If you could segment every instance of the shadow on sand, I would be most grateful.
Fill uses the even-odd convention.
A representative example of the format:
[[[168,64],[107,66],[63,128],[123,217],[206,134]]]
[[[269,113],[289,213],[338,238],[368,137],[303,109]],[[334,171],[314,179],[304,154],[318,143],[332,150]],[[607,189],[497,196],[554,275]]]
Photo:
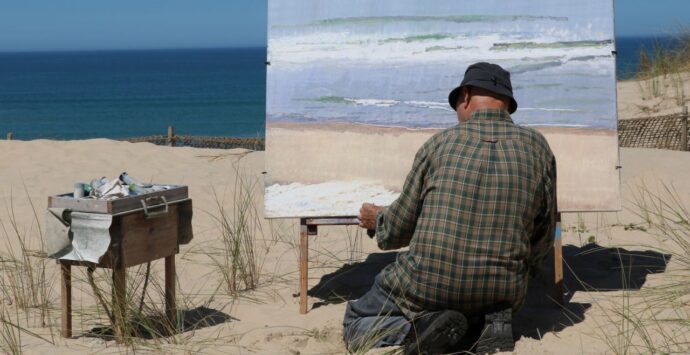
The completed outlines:
[[[220,311],[201,306],[190,310],[183,310],[178,312],[178,318],[182,325],[175,332],[164,314],[159,314],[148,316],[142,319],[130,319],[131,332],[131,336],[146,339],[153,339],[163,337],[167,337],[172,335],[214,326],[228,322],[238,320],[229,315]],[[115,339],[115,332],[111,326],[94,327],[82,336],[88,337],[95,337],[107,340],[111,340]]]
[[[561,307],[549,298],[550,286],[536,279],[531,279],[526,300],[522,309],[513,315],[513,330],[516,338],[523,336],[538,339],[548,332],[559,331],[582,321],[591,304],[587,303],[570,302],[575,292],[582,291],[590,292],[624,290],[638,290],[646,281],[647,275],[664,272],[671,256],[652,251],[631,251],[620,248],[606,248],[593,244],[580,247],[569,245],[563,247],[565,296],[565,305]],[[340,303],[361,297],[373,284],[375,276],[389,264],[395,261],[398,252],[373,253],[363,262],[345,265],[333,273],[323,276],[318,284],[309,291],[309,295],[321,299],[312,306],[316,308],[327,304]],[[545,260],[543,280],[553,280],[553,256]]]

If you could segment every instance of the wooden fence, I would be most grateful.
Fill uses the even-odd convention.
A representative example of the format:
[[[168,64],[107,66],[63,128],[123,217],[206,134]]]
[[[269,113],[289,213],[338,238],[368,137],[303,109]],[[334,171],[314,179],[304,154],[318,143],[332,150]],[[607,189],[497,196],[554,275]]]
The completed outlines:
[[[213,137],[203,136],[175,135],[172,126],[168,128],[168,135],[156,135],[123,139],[121,140],[135,143],[142,142],[146,142],[158,145],[178,146],[182,146],[199,148],[222,149],[227,149],[242,148],[252,150],[265,150],[265,139],[260,137],[235,138],[231,137]],[[13,133],[9,132],[6,137],[7,140],[12,140],[15,138]]]
[[[193,136],[189,136],[185,135],[175,136],[171,139],[163,135],[152,136],[140,137],[126,139],[126,141],[133,142],[148,142],[158,145],[181,146],[200,148],[223,149],[227,149],[242,148],[252,150],[265,150],[265,142],[263,138],[241,138],[219,137]]]
[[[223,137],[194,136],[184,135],[175,135],[173,126],[169,126],[167,136],[159,135],[130,138],[125,140],[133,143],[140,142],[149,142],[157,145],[182,146],[199,148],[222,149],[227,149],[242,148],[252,150],[265,150],[265,142],[264,138],[256,137],[243,138]]]
[[[690,146],[688,142],[688,136],[690,135],[688,110],[686,106],[682,113],[656,117],[618,120],[619,147],[626,147],[649,148],[690,151]],[[168,127],[168,134],[124,139],[130,142],[147,142],[159,145],[182,146],[201,148],[226,149],[241,148],[252,150],[265,150],[265,139],[260,137],[250,138],[211,137],[202,136],[174,135],[174,127]],[[14,138],[12,133],[7,133],[7,141]]]
[[[618,124],[619,142],[620,147],[652,148],[687,151],[690,150],[688,143],[689,128],[688,127],[688,110],[685,106],[683,113],[671,115],[646,118],[630,119],[619,120]]]

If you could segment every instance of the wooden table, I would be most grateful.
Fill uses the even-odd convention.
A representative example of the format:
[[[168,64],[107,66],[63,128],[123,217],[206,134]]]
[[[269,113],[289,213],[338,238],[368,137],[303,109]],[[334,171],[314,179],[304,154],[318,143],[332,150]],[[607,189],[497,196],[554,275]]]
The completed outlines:
[[[179,251],[179,245],[188,243],[192,238],[191,224],[192,208],[192,199],[186,199],[165,205],[165,214],[160,211],[151,211],[145,208],[114,215],[108,231],[111,239],[107,252],[100,259],[98,263],[67,260],[58,260],[61,272],[62,336],[68,338],[72,336],[72,266],[83,266],[93,269],[100,268],[112,269],[113,292],[112,297],[112,312],[117,340],[122,341],[129,335],[125,333],[127,318],[126,285],[126,268],[161,259],[165,259],[165,312],[170,325],[174,327],[177,322],[177,314],[175,298],[176,281],[175,256]]]

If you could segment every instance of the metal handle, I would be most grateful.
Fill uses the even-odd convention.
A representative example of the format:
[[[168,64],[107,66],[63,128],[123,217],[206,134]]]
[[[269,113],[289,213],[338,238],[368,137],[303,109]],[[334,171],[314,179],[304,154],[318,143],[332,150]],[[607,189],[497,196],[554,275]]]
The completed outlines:
[[[169,206],[165,196],[161,196],[157,197],[151,197],[144,199],[140,200],[142,205],[144,214],[147,219],[151,219],[161,217],[168,214]],[[162,203],[155,205],[147,205],[157,199],[162,201]],[[149,209],[154,209],[162,206],[164,209],[157,211],[149,211]]]

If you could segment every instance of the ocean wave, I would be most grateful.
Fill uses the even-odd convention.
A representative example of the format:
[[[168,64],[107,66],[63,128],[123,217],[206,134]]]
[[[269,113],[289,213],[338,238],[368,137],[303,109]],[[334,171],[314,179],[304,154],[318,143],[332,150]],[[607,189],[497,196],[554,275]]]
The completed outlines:
[[[523,85],[517,85],[512,88],[517,91],[519,90],[528,89],[545,89],[556,88],[562,86],[562,84],[558,83],[537,83],[539,84]]]
[[[426,34],[424,35],[420,35],[410,36],[399,38],[390,38],[383,40],[379,41],[379,44],[397,43],[399,42],[406,43],[421,42],[426,41],[450,39],[456,38],[456,36],[451,34]]]
[[[501,43],[495,43],[491,49],[495,51],[517,50],[532,49],[562,49],[575,48],[606,47],[614,42],[610,40],[603,40],[595,41],[591,40],[575,41],[565,41],[541,43],[537,42],[523,42]]]
[[[568,17],[550,16],[514,15],[500,16],[502,15],[461,15],[459,16],[378,16],[356,17],[333,18],[312,22],[306,25],[278,26],[279,27],[325,26],[334,26],[360,24],[364,25],[407,22],[440,22],[463,23],[489,23],[504,22],[527,21],[539,21],[543,20],[564,22],[568,21]]]
[[[403,101],[387,99],[360,99],[335,96],[325,96],[310,100],[313,101],[322,103],[341,104],[348,104],[360,106],[389,107],[401,105],[419,108],[432,109],[437,110],[452,111],[447,102],[419,101]]]
[[[404,103],[411,106],[422,108],[434,109],[448,111],[452,111],[452,110],[449,106],[448,102],[443,102],[421,101],[405,101]]]
[[[454,46],[456,47],[438,46],[432,46],[427,48],[426,48],[424,52],[444,51],[456,51],[462,49],[470,49],[470,47]]]
[[[399,104],[400,102],[396,100],[374,99],[359,99],[336,96],[323,96],[310,101],[313,101],[322,103],[343,104],[352,104],[360,106],[369,106],[386,107],[390,107]]]
[[[408,100],[410,101],[387,99],[361,99],[336,96],[323,96],[309,101],[313,101],[322,103],[339,104],[346,104],[359,106],[378,107],[382,107],[405,106],[417,108],[448,111],[452,111],[447,102]],[[559,108],[521,107],[520,111],[534,111],[571,113],[582,112],[581,110],[565,108]]]
[[[317,33],[306,33],[269,39],[268,56],[273,66],[298,66],[328,61],[349,65],[357,63],[430,63],[469,62],[478,58],[490,58],[495,62],[523,64],[541,63],[545,61],[554,62],[574,57],[584,62],[604,56],[610,56],[613,45],[611,40],[559,42],[557,37],[544,37],[545,43],[529,42],[508,42],[509,33],[490,33],[471,36],[463,32],[455,34],[441,32],[433,33],[392,34],[374,33],[370,34],[336,33],[324,31]]]
[[[523,64],[517,65],[507,68],[507,69],[511,74],[515,75],[519,74],[523,74],[527,72],[531,72],[560,66],[565,63],[562,61],[551,61],[547,62],[531,64]]]
[[[607,55],[587,55],[589,56],[584,56],[574,57],[568,60],[573,61],[581,61],[585,62],[603,58],[608,58],[611,56]]]

